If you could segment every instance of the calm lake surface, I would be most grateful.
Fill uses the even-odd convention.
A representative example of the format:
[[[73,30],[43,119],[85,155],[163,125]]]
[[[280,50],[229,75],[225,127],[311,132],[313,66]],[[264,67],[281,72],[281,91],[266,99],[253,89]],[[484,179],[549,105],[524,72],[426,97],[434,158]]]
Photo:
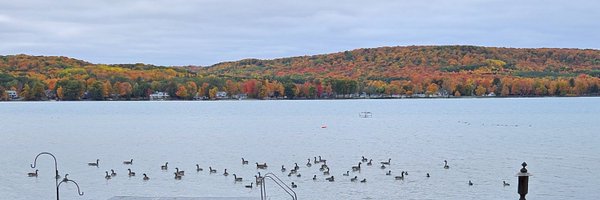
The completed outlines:
[[[294,181],[299,199],[518,199],[516,173],[525,160],[531,173],[528,199],[597,199],[600,195],[600,98],[525,98],[517,99],[492,98],[486,99],[346,100],[310,101],[122,102],[0,102],[0,149],[0,198],[5,199],[55,199],[53,162],[50,156],[41,156],[38,161],[39,178],[27,177],[27,173],[35,171],[29,166],[39,152],[48,151],[57,156],[59,172],[78,182],[85,194],[80,198],[76,193],[76,187],[71,183],[61,186],[61,199],[107,199],[117,196],[172,197],[260,197],[260,189],[243,187],[253,182],[255,173],[273,172],[289,184]],[[306,167],[307,159],[320,155],[325,159],[337,181],[328,183],[317,165]],[[367,178],[367,183],[353,182],[344,173],[360,161],[362,155],[373,160],[374,166],[363,165],[360,173],[350,172],[351,177]],[[267,187],[271,199],[289,199],[283,191],[269,181]],[[300,177],[289,177],[280,171],[281,164],[290,169],[298,162]],[[232,175],[222,176],[223,168],[242,177],[245,181],[235,183]],[[182,181],[172,178],[176,167],[186,171]],[[119,174],[108,181],[103,176],[112,168]],[[256,170],[254,162],[268,163],[268,170]],[[381,170],[379,162],[391,158],[391,166]],[[361,111],[372,111],[373,118],[358,118]],[[401,170],[409,173],[403,181],[394,180]],[[100,167],[91,167],[86,164],[100,158]],[[169,171],[161,171],[160,166],[169,161]],[[134,177],[127,177],[128,167],[138,174]],[[218,173],[209,175],[208,166],[218,169]],[[443,160],[448,160],[451,169],[443,169]],[[121,163],[132,158],[135,162],[130,166]],[[250,161],[249,165],[241,165],[241,157]],[[142,173],[148,174],[150,181],[142,181]],[[203,168],[203,172],[196,172],[196,162]],[[512,185],[503,188],[503,179]],[[384,175],[392,169],[392,176]],[[311,180],[316,173],[318,181]],[[471,179],[473,186],[467,184]]]

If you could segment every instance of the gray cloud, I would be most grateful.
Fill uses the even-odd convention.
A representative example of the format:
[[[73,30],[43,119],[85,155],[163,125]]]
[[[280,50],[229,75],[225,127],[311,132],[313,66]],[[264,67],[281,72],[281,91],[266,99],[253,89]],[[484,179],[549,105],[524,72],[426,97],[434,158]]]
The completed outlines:
[[[8,2],[0,2],[0,54],[64,55],[99,63],[132,63],[139,62],[163,65],[209,65],[217,62],[247,58],[270,58],[327,53],[366,47],[410,45],[465,44],[470,45],[524,47],[600,48],[600,24],[596,22],[600,17],[600,13],[595,10],[600,4],[595,1],[577,0],[566,1],[518,0],[422,0],[418,1],[398,0],[360,1],[356,0],[336,1],[226,0],[209,0],[195,1],[173,0],[131,0],[127,1],[113,0],[96,1],[88,0],[71,1],[67,0],[23,0]]]

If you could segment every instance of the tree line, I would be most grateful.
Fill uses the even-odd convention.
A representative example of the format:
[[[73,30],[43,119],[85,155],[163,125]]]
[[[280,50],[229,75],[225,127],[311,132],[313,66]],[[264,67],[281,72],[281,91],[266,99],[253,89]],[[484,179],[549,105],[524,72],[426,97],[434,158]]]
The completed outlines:
[[[16,55],[0,57],[0,100],[9,100],[7,90],[16,91],[23,100],[33,101],[54,99],[59,100],[146,100],[153,92],[165,92],[173,99],[185,100],[200,99],[218,99],[218,92],[225,92],[230,98],[240,96],[256,99],[303,99],[348,98],[450,97],[469,96],[587,96],[598,95],[600,83],[600,51],[594,50],[559,49],[519,49],[458,46],[432,47],[391,47],[357,50],[331,54],[267,60],[251,59],[217,64],[209,67],[188,66],[168,67],[140,64],[128,64],[114,65],[94,64],[66,57]]]

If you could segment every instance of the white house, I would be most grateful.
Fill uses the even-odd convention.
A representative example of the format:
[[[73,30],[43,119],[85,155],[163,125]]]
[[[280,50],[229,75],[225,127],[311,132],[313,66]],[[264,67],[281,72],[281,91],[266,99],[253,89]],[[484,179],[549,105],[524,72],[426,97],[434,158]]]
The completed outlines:
[[[216,98],[219,99],[223,99],[227,98],[227,92],[223,91],[218,91],[216,94]]]
[[[154,92],[155,93],[149,95],[149,99],[152,100],[165,100],[169,99],[169,97],[168,93],[164,92],[159,92],[158,91]]]
[[[12,99],[18,99],[19,97],[17,92],[13,90],[6,90],[6,92],[9,98]]]
[[[248,95],[244,93],[239,93],[241,94],[233,95],[232,98],[240,100],[245,99],[249,98],[248,97]]]

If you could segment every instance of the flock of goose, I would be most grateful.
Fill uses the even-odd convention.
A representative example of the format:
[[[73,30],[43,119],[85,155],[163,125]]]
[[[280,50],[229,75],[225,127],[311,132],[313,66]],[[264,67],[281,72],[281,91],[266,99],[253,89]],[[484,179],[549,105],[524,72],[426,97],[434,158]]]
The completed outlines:
[[[321,171],[326,181],[331,182],[338,180],[334,175],[331,175],[329,166],[327,164],[327,160],[321,158],[322,156],[314,157],[312,161],[309,157],[305,167],[310,168],[314,165],[316,166],[320,163],[319,171]],[[351,166],[346,172],[341,175],[344,177],[351,177],[350,172],[359,172],[363,169],[362,165],[364,162],[368,166],[373,166],[373,159],[368,159],[363,156],[362,157],[356,166]],[[285,165],[281,165],[280,171],[284,174],[287,172],[288,177],[296,176],[301,178],[300,167],[296,162],[290,170],[286,169]],[[259,171],[254,177],[254,181],[248,185],[244,185],[245,188],[252,188],[262,184],[263,177]],[[184,175],[185,177],[185,171],[181,170],[176,166],[173,171],[174,179],[181,180]],[[113,168],[109,171],[105,171],[104,177],[107,181],[118,175]],[[379,169],[387,169],[391,164],[391,157],[388,160],[379,162],[380,166]],[[404,180],[408,173],[407,171],[401,171],[399,175],[392,177],[396,180]],[[261,163],[255,162],[257,170],[266,170],[268,167],[267,163]],[[349,179],[349,181],[365,183],[368,182],[366,178],[359,179],[357,175]],[[89,166],[96,167],[100,167],[100,160],[96,158],[96,161],[86,164]],[[242,182],[243,178],[233,173],[233,182]],[[209,174],[216,174],[218,170],[209,165],[208,170]],[[161,170],[165,171],[169,170],[168,162],[165,162],[165,164],[160,166]],[[128,168],[128,173],[127,174],[130,178],[136,176],[135,172]],[[38,177],[38,169],[34,172],[28,173],[29,177]],[[133,159],[123,161],[123,165],[133,165]],[[142,181],[149,181],[150,177],[145,173],[143,173]],[[201,172],[205,170],[198,164],[196,164],[196,172]],[[248,165],[249,161],[241,157],[241,165]],[[442,168],[446,169],[450,168],[446,159]],[[227,169],[223,169],[222,176],[229,176]],[[316,181],[319,179],[316,174],[313,174],[312,181]],[[291,182],[290,187],[297,188],[298,186],[295,182]],[[392,176],[392,171],[388,170],[385,174],[387,176]],[[510,184],[503,180],[503,186],[510,186]],[[470,186],[474,184],[470,179],[467,184]],[[430,174],[426,173],[425,177],[429,178]]]

